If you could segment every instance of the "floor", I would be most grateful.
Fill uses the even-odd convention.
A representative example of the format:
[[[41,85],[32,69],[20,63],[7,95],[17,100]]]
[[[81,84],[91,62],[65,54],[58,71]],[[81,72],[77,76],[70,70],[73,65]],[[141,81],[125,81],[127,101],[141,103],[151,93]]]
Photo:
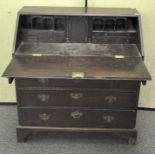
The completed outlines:
[[[54,154],[60,153],[64,153],[68,154],[73,153],[85,154],[86,153],[90,154],[105,153],[133,153],[137,154],[142,153],[155,153],[155,112],[151,111],[138,111],[137,127],[139,132],[138,135],[138,144],[135,146],[128,145],[127,142],[121,139],[115,138],[96,135],[89,135],[83,136],[76,134],[45,134],[33,136],[29,139],[27,143],[16,143],[16,130],[15,130],[17,123],[17,115],[16,106],[0,106],[0,153],[23,153],[27,154],[32,153],[44,153],[42,154],[49,153],[56,153]]]

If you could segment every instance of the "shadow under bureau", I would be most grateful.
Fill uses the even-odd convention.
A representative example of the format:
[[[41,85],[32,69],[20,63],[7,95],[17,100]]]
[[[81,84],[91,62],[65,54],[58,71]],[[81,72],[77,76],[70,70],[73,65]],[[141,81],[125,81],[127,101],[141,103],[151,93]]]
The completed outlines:
[[[11,84],[14,78],[16,89],[19,126],[17,128],[17,140],[22,143],[28,135],[43,132],[91,132],[89,133],[97,132],[107,134],[116,135],[121,137],[127,139],[130,144],[136,144],[137,132],[135,128],[138,102],[141,83],[146,84],[146,81],[151,79],[143,60],[144,56],[140,18],[140,16],[136,10],[132,9],[88,8],[86,13],[85,8],[63,8],[41,7],[25,7],[18,12],[17,24],[13,52],[13,57],[3,75],[8,78]]]

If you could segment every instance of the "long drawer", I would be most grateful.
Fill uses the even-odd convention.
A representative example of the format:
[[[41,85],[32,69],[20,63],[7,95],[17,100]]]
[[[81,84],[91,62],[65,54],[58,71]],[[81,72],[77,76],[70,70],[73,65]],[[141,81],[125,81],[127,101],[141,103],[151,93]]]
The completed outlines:
[[[43,126],[72,127],[83,127],[108,128],[130,128],[130,129],[135,127],[136,115],[136,111],[134,110],[109,110],[93,109],[73,108],[38,108],[35,107],[31,108],[19,108],[19,124],[25,126]]]
[[[20,88],[21,87],[63,87],[80,88],[95,88],[112,89],[138,89],[140,86],[140,82],[138,81],[120,80],[109,80],[87,79],[60,79],[52,78],[50,79],[46,78],[16,78],[16,86]]]
[[[37,90],[39,89],[33,90],[19,90],[21,89],[17,90],[17,97],[18,105],[21,106],[69,106],[94,107],[115,108],[119,109],[122,108],[133,108],[137,107],[138,101],[139,92],[133,91],[111,91],[106,90],[84,89],[80,89],[74,90],[76,89],[70,90],[63,89],[57,90]]]

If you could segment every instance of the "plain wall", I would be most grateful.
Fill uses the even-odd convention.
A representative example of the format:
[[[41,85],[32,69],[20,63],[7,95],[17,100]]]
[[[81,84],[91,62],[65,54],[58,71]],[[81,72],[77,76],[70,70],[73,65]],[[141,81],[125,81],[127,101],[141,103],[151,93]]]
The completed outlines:
[[[16,18],[17,11],[23,7],[24,6],[84,6],[84,0],[28,0],[0,0],[0,73],[1,75],[11,59],[12,50],[14,34],[15,30]],[[155,19],[155,0],[89,0],[89,6],[94,7],[115,7],[119,8],[123,7],[128,8],[136,8],[140,13],[142,17],[142,25],[144,42],[145,56],[145,63],[151,73],[153,80],[155,76]],[[154,96],[155,94],[155,84],[154,80],[152,81],[147,83],[147,86],[142,86],[139,104],[140,107],[146,107],[155,108]],[[8,83],[7,79],[0,77],[0,102],[14,102],[16,101],[14,84],[10,85]]]

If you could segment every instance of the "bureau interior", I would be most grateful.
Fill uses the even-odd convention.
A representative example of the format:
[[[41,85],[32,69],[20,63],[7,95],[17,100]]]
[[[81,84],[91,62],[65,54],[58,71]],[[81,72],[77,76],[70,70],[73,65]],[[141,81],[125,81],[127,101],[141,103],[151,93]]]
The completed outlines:
[[[120,48],[127,52],[125,47],[128,45],[137,47],[140,53],[142,53],[141,47],[139,22],[138,21],[138,17],[113,17],[101,16],[103,17],[97,16],[71,16],[49,15],[19,15],[19,23],[17,33],[16,43],[15,48],[16,54],[25,53],[22,51],[26,51],[25,54],[35,52],[41,51],[46,54],[53,51],[47,49],[54,49],[55,47],[59,47],[60,52],[60,48],[69,49],[77,49],[71,51],[77,51],[74,54],[79,52],[79,55],[83,53],[83,55],[92,53],[93,56],[93,51],[99,53],[97,49],[101,49],[101,44],[105,44],[107,48],[112,46],[115,44],[120,45]],[[105,48],[99,51],[101,55]],[[94,44],[98,44],[99,45],[95,45],[96,49],[93,48]],[[56,45],[59,43],[63,44],[59,46]],[[90,53],[85,51],[87,51],[89,51],[85,49],[89,49]],[[63,52],[61,52],[56,53],[59,54]],[[91,50],[91,48],[95,50]]]

